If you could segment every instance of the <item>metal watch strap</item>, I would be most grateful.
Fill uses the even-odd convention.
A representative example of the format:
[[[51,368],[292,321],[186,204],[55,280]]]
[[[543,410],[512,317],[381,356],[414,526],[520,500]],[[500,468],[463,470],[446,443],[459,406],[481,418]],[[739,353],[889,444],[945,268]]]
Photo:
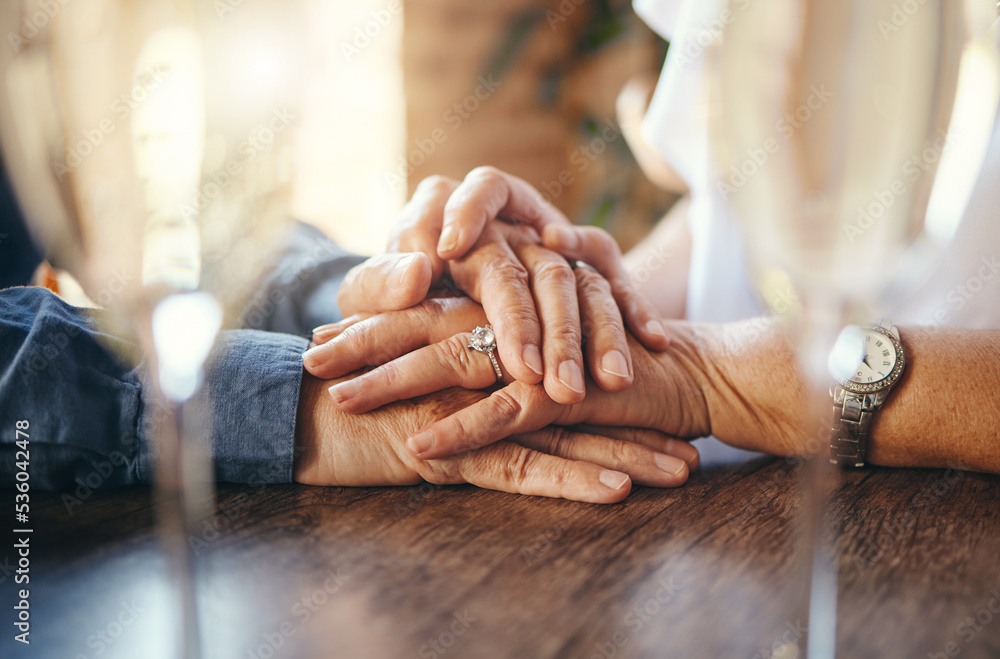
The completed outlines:
[[[835,386],[833,392],[833,424],[831,436],[831,462],[846,467],[863,467],[865,463],[869,432],[874,415],[879,406],[871,395],[848,392],[839,386]]]

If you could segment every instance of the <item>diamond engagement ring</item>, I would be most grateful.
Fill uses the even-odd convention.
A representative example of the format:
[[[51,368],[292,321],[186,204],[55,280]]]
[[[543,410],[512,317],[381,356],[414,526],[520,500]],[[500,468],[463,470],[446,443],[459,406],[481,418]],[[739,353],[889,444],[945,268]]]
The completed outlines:
[[[495,332],[489,324],[484,327],[476,327],[473,331],[468,344],[469,348],[481,353],[486,353],[490,360],[499,383],[503,378],[502,373],[494,353],[496,347]]]

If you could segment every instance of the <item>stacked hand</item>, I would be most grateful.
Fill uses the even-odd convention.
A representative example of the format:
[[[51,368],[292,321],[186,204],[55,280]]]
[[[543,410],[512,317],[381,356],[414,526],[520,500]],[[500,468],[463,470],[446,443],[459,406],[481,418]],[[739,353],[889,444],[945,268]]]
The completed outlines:
[[[359,469],[354,452],[321,440],[300,464],[309,466],[309,483],[380,484],[425,479],[434,482],[470,482],[495,489],[602,502],[617,501],[627,495],[629,478],[651,486],[680,486],[698,463],[697,451],[685,441],[738,422],[724,394],[714,387],[703,348],[706,337],[687,324],[671,326],[670,339],[652,307],[631,291],[614,240],[598,229],[574,227],[525,182],[491,169],[475,170],[462,184],[438,177],[421,185],[406,208],[389,248],[406,252],[373,258],[351,272],[341,289],[339,301],[346,320],[318,328],[303,364],[316,378],[340,378],[373,366],[369,371],[333,385],[321,406],[329,417],[350,424],[389,418],[403,410],[411,412],[405,424],[395,423],[384,441],[358,447],[366,461]],[[503,382],[498,383],[490,358],[468,348],[471,329],[489,322],[495,329]],[[784,422],[776,418],[759,424],[748,443]],[[414,407],[400,407],[396,401],[431,395]],[[331,410],[357,415],[348,422]],[[324,437],[322,424],[314,429],[314,440]]]
[[[403,309],[423,301],[435,287],[458,291],[481,303],[495,330],[499,353],[510,374],[519,381],[533,384],[543,382],[552,399],[564,403],[580,402],[585,396],[582,345],[586,344],[589,370],[595,382],[606,391],[621,391],[632,382],[631,357],[625,340],[625,326],[647,347],[662,351],[669,343],[653,306],[632,292],[620,261],[620,252],[612,237],[596,229],[575,227],[525,182],[487,167],[472,171],[462,184],[437,176],[422,183],[405,209],[388,246],[391,254],[370,260],[350,273],[341,288],[339,303],[344,316]],[[569,266],[581,258],[601,272],[603,277],[580,278]],[[319,376],[327,376],[324,371],[312,368],[317,353],[306,354],[306,367]],[[315,337],[322,341],[326,333],[321,329]]]

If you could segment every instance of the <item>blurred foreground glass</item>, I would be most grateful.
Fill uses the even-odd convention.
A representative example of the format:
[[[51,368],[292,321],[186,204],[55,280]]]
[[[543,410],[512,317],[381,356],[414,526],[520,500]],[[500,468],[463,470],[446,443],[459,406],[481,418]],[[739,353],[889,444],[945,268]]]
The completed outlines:
[[[814,658],[835,656],[837,565],[828,501],[837,477],[827,458],[832,424],[828,355],[845,324],[891,321],[892,302],[902,300],[927,278],[962,217],[992,130],[1000,76],[995,45],[985,37],[996,10],[991,1],[927,0],[906,13],[892,0],[770,0],[752,3],[734,0],[727,9],[723,39],[713,51],[712,130],[715,187],[724,204],[739,218],[752,272],[763,300],[787,323],[810,394],[802,409],[801,530],[798,572],[803,591],[792,596],[802,613],[809,607],[808,639],[801,648]]]
[[[187,403],[199,389],[202,368],[220,327],[236,323],[288,218],[284,205],[292,174],[291,140],[299,93],[301,11],[298,3],[214,3],[191,0],[99,0],[77,3],[25,1],[4,3],[0,16],[11,46],[0,51],[0,130],[4,157],[24,213],[54,266],[70,271],[93,301],[107,309],[105,331],[133,340],[139,351],[121,357],[135,364],[145,360],[153,377],[144,395],[156,396],[156,412],[147,429],[156,439],[155,477],[159,524],[177,601],[167,638],[177,639],[176,656],[200,657],[195,560],[189,544],[197,526],[214,511],[210,439],[212,421]]]

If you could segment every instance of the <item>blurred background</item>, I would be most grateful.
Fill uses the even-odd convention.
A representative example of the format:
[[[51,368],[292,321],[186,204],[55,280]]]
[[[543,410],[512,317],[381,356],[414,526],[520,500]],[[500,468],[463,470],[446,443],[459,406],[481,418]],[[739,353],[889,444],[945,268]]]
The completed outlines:
[[[459,179],[478,165],[493,165],[530,181],[574,221],[602,226],[612,232],[626,249],[637,242],[675,199],[645,180],[620,133],[615,112],[616,96],[630,78],[656,81],[667,46],[636,17],[628,0],[361,0],[349,3],[309,2],[308,31],[309,61],[320,63],[307,82],[298,147],[298,171],[291,210],[299,217],[320,226],[345,247],[363,253],[381,252],[393,217],[422,178],[438,173]]]

